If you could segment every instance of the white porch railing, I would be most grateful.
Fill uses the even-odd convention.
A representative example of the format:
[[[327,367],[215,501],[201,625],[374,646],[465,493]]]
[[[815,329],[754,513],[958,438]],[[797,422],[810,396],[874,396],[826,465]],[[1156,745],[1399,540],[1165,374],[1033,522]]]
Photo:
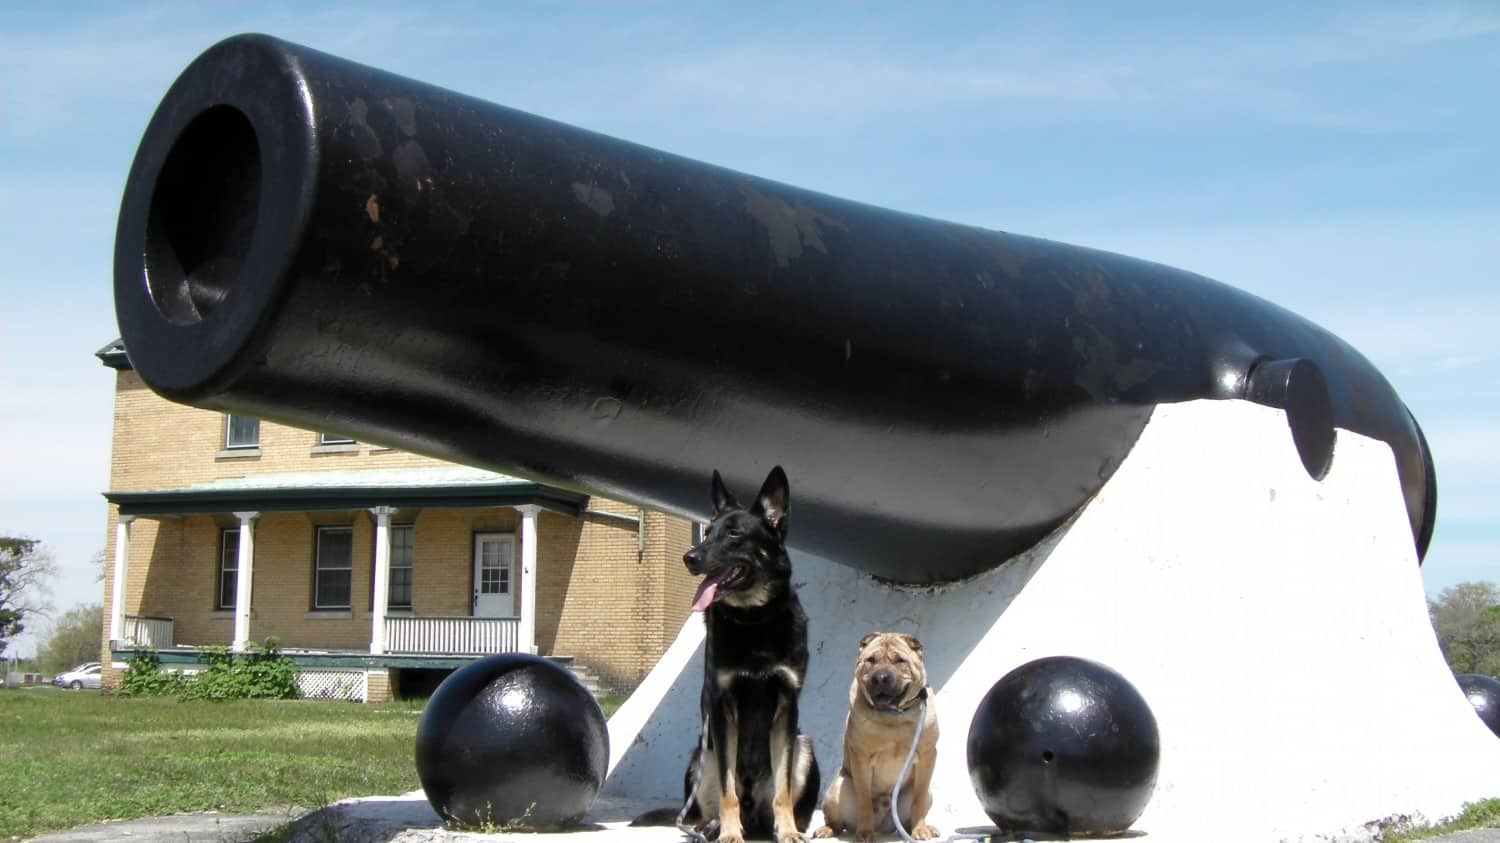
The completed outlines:
[[[391,653],[483,655],[518,651],[520,619],[512,617],[504,618],[483,618],[463,616],[387,616],[385,620],[386,650]]]
[[[123,632],[124,640],[139,646],[155,649],[169,648],[174,646],[174,619],[143,616],[125,615],[124,619]]]

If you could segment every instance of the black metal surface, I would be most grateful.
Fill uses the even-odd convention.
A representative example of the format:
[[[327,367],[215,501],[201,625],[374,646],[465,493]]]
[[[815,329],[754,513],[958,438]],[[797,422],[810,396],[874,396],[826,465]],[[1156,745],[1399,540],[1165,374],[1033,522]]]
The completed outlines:
[[[460,668],[440,684],[423,709],[416,736],[415,759],[420,782],[431,805],[440,816],[466,826],[554,829],[575,825],[590,808],[604,780],[610,754],[605,717],[595,699],[569,671],[543,658],[512,653],[486,657]]]
[[[1260,299],[1187,272],[1107,253],[873,208],[693,162],[411,81],[264,36],[240,36],[209,49],[171,87],[145,133],[124,192],[116,248],[116,309],[133,364],[151,387],[179,401],[268,418],[540,479],[703,518],[700,477],[717,466],[732,485],[751,485],[779,461],[799,488],[798,547],[900,582],[948,581],[989,569],[1033,545],[1085,503],[1122,462],[1158,402],[1244,397],[1249,372],[1258,361],[1303,359],[1325,377],[1331,423],[1389,442],[1395,451],[1419,554],[1432,527],[1433,478],[1412,419],[1386,381],[1354,350],[1317,326]]]
[[[1500,738],[1500,680],[1481,674],[1459,674],[1455,678],[1477,715],[1496,736]]]
[[[1250,371],[1245,391],[1245,399],[1284,410],[1296,449],[1305,469],[1312,478],[1322,480],[1332,463],[1336,438],[1334,416],[1326,379],[1316,365],[1305,359],[1267,360],[1256,364]]]
[[[1154,790],[1160,754],[1160,738],[1155,718],[1143,697],[1123,676],[1102,664],[1074,657],[1058,656],[1035,660],[1013,670],[995,684],[976,709],[967,738],[967,760],[972,784],[985,811],[1000,828],[1008,831],[1106,835],[1125,831],[1143,812]]]

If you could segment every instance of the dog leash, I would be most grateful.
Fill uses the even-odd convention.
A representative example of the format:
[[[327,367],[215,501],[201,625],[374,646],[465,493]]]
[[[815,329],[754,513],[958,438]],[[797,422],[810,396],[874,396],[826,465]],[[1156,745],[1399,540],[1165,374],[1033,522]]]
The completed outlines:
[[[982,841],[991,839],[992,835],[988,833],[955,833],[935,841],[918,841],[909,834],[902,824],[899,815],[899,796],[902,784],[909,773],[917,753],[924,729],[927,701],[925,693],[920,702],[916,731],[909,751],[892,792],[890,809],[892,822],[899,835],[908,843],[953,843],[957,841],[978,840]],[[1028,839],[1022,843],[1031,843]]]
[[[675,823],[678,830],[688,837],[692,843],[711,843],[706,836],[693,826],[687,823],[686,817],[697,797],[703,774],[703,766],[702,759],[706,754],[709,725],[707,718],[705,718],[700,731],[699,763],[696,770],[692,786],[683,805],[676,818]]]

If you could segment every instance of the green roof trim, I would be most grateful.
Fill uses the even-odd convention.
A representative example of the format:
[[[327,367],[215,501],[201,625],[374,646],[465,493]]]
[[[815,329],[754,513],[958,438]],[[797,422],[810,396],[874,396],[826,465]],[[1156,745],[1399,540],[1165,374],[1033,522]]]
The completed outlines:
[[[117,338],[95,352],[95,356],[106,366],[118,370],[126,370],[133,369],[122,339]]]
[[[195,488],[132,492],[104,492],[106,499],[119,507],[120,514],[143,516],[208,514],[242,511],[293,511],[363,509],[378,506],[402,508],[468,508],[498,506],[511,507],[532,504],[576,518],[587,505],[588,495],[538,483],[512,481],[493,484],[468,484],[445,486],[323,486],[296,488]]]

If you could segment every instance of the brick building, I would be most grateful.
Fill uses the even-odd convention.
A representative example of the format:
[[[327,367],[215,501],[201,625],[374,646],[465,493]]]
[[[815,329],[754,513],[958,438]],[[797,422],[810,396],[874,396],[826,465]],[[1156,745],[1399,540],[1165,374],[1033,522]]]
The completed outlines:
[[[681,561],[693,534],[690,521],[598,497],[351,440],[331,431],[317,432],[180,405],[154,394],[133,370],[118,340],[96,353],[117,374],[109,500],[103,655],[106,688],[118,681],[123,660],[136,645],[154,647],[165,663],[191,667],[203,645],[227,645],[239,651],[274,636],[302,669],[304,692],[375,700],[426,690],[455,666],[492,652],[525,651],[573,661],[608,689],[625,690],[639,681],[670,644],[688,614],[694,586]]]

